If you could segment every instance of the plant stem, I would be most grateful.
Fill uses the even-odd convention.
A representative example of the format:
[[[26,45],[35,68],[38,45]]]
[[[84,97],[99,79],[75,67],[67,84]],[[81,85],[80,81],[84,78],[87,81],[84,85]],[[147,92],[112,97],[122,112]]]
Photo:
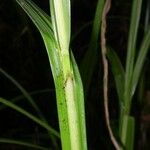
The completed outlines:
[[[78,119],[77,110],[75,100],[73,79],[72,75],[69,75],[65,84],[65,86],[66,100],[68,111],[68,118],[69,126],[70,134],[71,146],[71,150],[81,150],[80,143],[80,138],[79,134],[80,136],[78,122],[79,120]]]

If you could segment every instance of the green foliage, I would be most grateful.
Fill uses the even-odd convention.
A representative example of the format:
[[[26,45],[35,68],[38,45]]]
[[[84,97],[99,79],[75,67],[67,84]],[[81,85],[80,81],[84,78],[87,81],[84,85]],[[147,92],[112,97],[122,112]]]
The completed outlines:
[[[1,138],[0,139],[0,143],[12,144],[17,145],[23,146],[29,148],[40,150],[50,150],[50,149],[40,146],[30,143],[22,141],[9,139]]]
[[[84,87],[85,95],[86,97],[87,95],[91,81],[94,70],[95,67],[98,59],[98,52],[97,54],[98,50],[98,47],[100,43],[98,42],[100,29],[101,24],[102,14],[104,4],[104,0],[98,0],[97,5],[97,6],[94,18],[93,23],[92,29],[91,36],[89,44],[88,49],[85,54],[80,66],[81,73]]]
[[[72,56],[71,58],[69,53],[70,37],[70,0],[62,1],[50,1],[51,13],[52,20],[48,16],[32,2],[29,0],[16,0],[20,6],[24,9],[31,19],[35,25],[36,25],[40,32],[46,47],[51,67],[55,85],[56,91],[57,103],[59,120],[61,139],[62,145],[62,149],[66,150],[75,149],[73,150],[79,149],[77,150],[87,149],[86,141],[85,122],[84,107],[83,90],[82,85],[77,66]]]
[[[122,105],[123,101],[124,86],[124,82],[125,76],[124,69],[122,65],[120,60],[114,50],[110,48],[109,50],[108,48],[107,56],[110,62],[111,68],[112,71],[115,79],[116,87],[119,100],[120,107]],[[120,108],[121,110],[121,107]]]
[[[94,18],[90,40],[87,51],[80,65],[81,73],[83,81],[83,85],[81,79],[78,67],[70,47],[71,27],[71,12],[70,0],[49,0],[50,8],[50,17],[31,0],[15,0],[23,9],[38,29],[41,35],[45,45],[54,81],[56,94],[57,107],[59,123],[60,134],[50,126],[31,96],[16,80],[2,69],[0,67],[0,73],[10,80],[21,92],[22,96],[18,97],[11,101],[4,98],[0,98],[1,107],[2,110],[4,105],[22,114],[40,126],[46,129],[51,139],[61,137],[62,150],[87,150],[85,114],[84,101],[84,94],[87,96],[90,84],[96,63],[99,59],[97,58],[99,34],[102,18],[103,9],[105,1],[103,0],[98,0],[97,6]],[[133,0],[132,7],[130,25],[127,47],[127,54],[125,70],[117,54],[112,48],[108,48],[107,55],[115,81],[117,93],[119,101],[119,127],[118,132],[122,147],[122,149],[130,150],[134,150],[135,122],[135,118],[130,114],[132,101],[139,81],[147,54],[150,47],[150,26],[147,20],[145,23],[145,33],[140,43],[137,47],[139,24],[141,16],[143,0]],[[0,138],[0,143],[5,143],[14,144],[36,149],[47,150],[47,148],[32,144],[24,141],[24,142],[16,140]],[[22,98],[23,96],[32,106],[38,115],[38,117],[32,114],[16,104],[14,102]],[[86,27],[91,23],[86,23],[75,35],[73,39]],[[150,15],[146,13],[148,17]],[[84,84],[84,92],[83,90],[83,86]]]
[[[138,31],[140,16],[141,16],[142,0],[134,0],[132,6],[132,10],[130,26],[128,41],[126,65],[125,73],[124,71],[120,61],[118,57],[114,51],[109,49],[108,53],[108,57],[110,61],[111,65],[111,67],[115,80],[118,95],[120,104],[120,112],[119,129],[121,141],[127,150],[132,150],[134,146],[134,133],[135,123],[134,118],[130,116],[131,102],[135,93],[144,63],[146,56],[150,46],[150,27],[148,27],[147,32],[146,32],[140,45],[139,52],[137,50],[137,41]]]
[[[47,123],[40,119],[36,117],[27,111],[20,107],[7,100],[3,98],[0,98],[0,103],[1,103],[11,108],[24,115],[41,126],[46,129],[51,133],[58,137],[59,137],[59,133],[49,126]]]
[[[21,92],[28,101],[38,114],[40,116],[38,117],[42,117],[40,118],[44,120],[44,116],[42,114],[40,110],[32,98],[24,88],[11,76],[2,69],[0,67],[0,73],[1,73],[13,83]]]

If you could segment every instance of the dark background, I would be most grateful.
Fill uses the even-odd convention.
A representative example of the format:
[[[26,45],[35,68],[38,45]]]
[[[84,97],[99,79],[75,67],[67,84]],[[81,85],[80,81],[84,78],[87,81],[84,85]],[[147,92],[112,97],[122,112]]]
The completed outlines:
[[[55,95],[55,91],[52,77],[47,55],[44,45],[39,33],[30,20],[22,10],[15,2],[14,0],[0,0],[0,67],[17,80],[29,93],[40,90],[48,90],[48,92],[33,95],[33,97],[51,125],[58,130],[58,122]],[[85,103],[86,107],[87,133],[89,150],[103,149],[108,150],[114,149],[110,140],[108,134],[105,124],[103,107],[102,88],[102,65],[100,51],[100,49],[97,57],[98,61],[93,72],[92,82],[89,89],[87,98]],[[0,137],[7,137],[15,139],[26,140],[30,141],[34,143],[52,147],[52,149],[57,149],[52,143],[47,136],[46,131],[25,117],[9,108],[4,109],[0,110]],[[131,6],[131,0],[112,0],[112,6],[107,19],[108,25],[107,37],[109,45],[115,49],[122,61],[123,65],[125,64],[127,42],[129,26]],[[133,101],[132,113],[136,118],[136,128],[135,149],[142,150],[146,150],[150,149],[149,141],[150,131],[150,119],[149,115],[150,109],[149,72],[146,68],[145,80],[144,102],[138,102],[136,95]],[[78,31],[81,26],[92,21],[94,16],[97,0],[72,0],[72,36]],[[91,24],[86,28],[72,41],[71,46],[78,64],[81,63],[89,43],[91,30]],[[0,96],[10,100],[15,97],[22,94],[3,74],[0,74]],[[110,103],[110,114],[113,124],[117,124],[118,110],[118,103],[113,76],[110,71],[109,91]],[[33,0],[37,5],[49,14],[49,7],[48,0]],[[0,144],[0,149],[5,150],[17,150],[28,149],[12,145]],[[24,99],[16,103],[34,114],[36,113],[34,111],[25,99]],[[145,0],[143,7],[142,17],[139,32],[139,34],[143,35],[143,23],[146,4],[147,1]],[[145,65],[149,69],[149,58],[148,56]],[[59,140],[57,150],[60,145]],[[112,125],[115,129],[118,127]]]

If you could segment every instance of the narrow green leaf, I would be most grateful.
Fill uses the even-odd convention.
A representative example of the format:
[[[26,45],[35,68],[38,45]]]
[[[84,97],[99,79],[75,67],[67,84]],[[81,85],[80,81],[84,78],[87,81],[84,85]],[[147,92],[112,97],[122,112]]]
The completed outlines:
[[[33,96],[34,95],[44,94],[49,93],[54,91],[55,90],[47,89],[42,89],[44,90],[40,90],[34,91],[29,93],[29,95]],[[25,99],[26,101],[26,97],[24,95],[20,95],[10,100],[12,103],[15,103],[21,100]],[[8,107],[4,105],[0,105],[0,111],[6,108]]]
[[[33,2],[30,0],[16,0],[16,1],[23,9],[28,15],[39,30],[41,32],[46,33],[44,34],[49,34],[49,36],[51,39],[52,41],[54,38],[52,30],[52,25],[50,21],[51,20],[49,16],[42,10]]]
[[[132,77],[134,65],[135,57],[136,43],[138,30],[140,17],[142,4],[142,0],[133,0],[132,9],[131,18],[129,34],[128,42],[127,55],[126,62],[125,85],[125,89],[124,100],[126,104],[125,103],[125,108],[128,113],[129,106],[128,108],[128,106],[131,100],[131,94],[132,90],[131,92]]]
[[[150,16],[150,1],[147,1],[146,5],[145,16],[144,29],[145,34],[146,33],[149,26]]]
[[[36,111],[41,118],[44,119],[44,117],[41,112],[40,110],[32,98],[29,94],[16,80],[5,71],[1,68],[0,69],[0,73],[1,73],[7,78],[21,91],[24,96],[25,98],[26,96],[26,98],[31,105]]]
[[[133,96],[134,92],[133,85],[134,82],[133,81],[135,76],[133,76],[135,61],[135,57],[137,42],[137,37],[139,24],[141,13],[142,4],[142,0],[133,0],[132,7],[131,17],[129,33],[128,40],[127,53],[126,64],[125,75],[124,94],[124,100],[122,108],[122,112],[120,116],[120,123],[119,127],[121,140],[122,144],[127,148],[131,149],[133,144],[132,142],[129,146],[128,143],[128,138],[130,138],[132,136],[132,131],[130,131],[131,133],[129,133],[128,124],[130,124],[129,118],[128,118],[130,113],[132,96]],[[133,131],[132,126],[132,122],[131,124],[131,128]]]
[[[74,75],[75,82],[74,84],[75,90],[74,94],[75,92],[75,97],[76,105],[78,113],[79,122],[80,134],[80,139],[81,137],[80,141],[82,146],[81,145],[81,150],[87,150],[86,132],[85,119],[85,114],[84,99],[84,94],[83,87],[80,75],[78,68],[78,67],[74,58],[73,53],[71,56],[72,64]]]
[[[115,51],[110,48],[109,49],[107,52],[107,56],[109,60],[111,67],[112,72],[115,80],[117,91],[118,96],[120,105],[120,109],[121,109],[123,101],[124,87],[124,82],[125,76],[124,69],[122,65],[120,60]]]
[[[59,59],[58,54],[57,46],[54,35],[52,30],[52,26],[50,21],[50,17],[43,12],[39,7],[30,0],[16,0],[18,3],[24,10],[28,15],[39,30],[46,46],[46,48],[49,58],[48,56],[50,63],[54,79],[59,74],[60,66],[59,62],[61,62],[57,59]]]
[[[145,59],[148,51],[150,47],[150,25],[149,28],[145,36],[144,37],[144,38],[141,45],[137,60],[135,66],[133,73],[132,86],[132,95],[133,95],[137,86],[138,81],[142,70]]]
[[[38,145],[32,144],[34,143],[29,143],[24,141],[14,140],[6,138],[0,138],[0,143],[10,144],[14,144],[20,146],[22,146],[34,149],[43,150],[51,150],[49,149]]]
[[[54,34],[52,30],[52,25],[50,21],[51,20],[49,16],[44,12],[34,3],[30,0],[16,0],[20,6],[21,6],[31,19],[36,26],[40,32],[43,39],[46,44],[46,48],[49,58],[48,56],[50,63],[50,67],[51,65],[52,73],[54,78],[54,80],[59,71],[60,65],[58,62],[61,62],[57,59],[59,59],[58,54],[57,45],[55,39]]]
[[[43,36],[44,42],[46,47],[50,62],[52,71],[55,84],[56,93],[57,103],[58,113],[59,123],[61,138],[62,149],[65,150],[69,150],[71,149],[70,136],[68,120],[68,116],[67,109],[66,100],[64,86],[64,80],[65,82],[63,75],[63,71],[61,65],[60,58],[59,60],[59,55],[57,49],[54,50],[56,51],[51,51],[51,47],[49,38],[47,36]]]
[[[145,67],[144,65],[140,76],[139,79],[137,87],[137,103],[142,106],[145,99],[145,95],[146,85],[145,75],[146,76],[147,63],[145,61]]]
[[[64,84],[65,80],[64,81],[62,66],[60,58],[60,50],[57,44],[59,42],[57,41],[56,43],[55,38],[53,32],[51,31],[50,18],[49,20],[47,19],[48,17],[40,11],[36,5],[32,5],[31,1],[28,0],[28,2],[23,0],[17,0],[17,1],[23,8],[29,16],[33,22],[39,30],[41,34],[45,44],[52,71],[53,76],[55,84],[56,93],[57,101],[58,112],[59,122],[61,137],[62,149],[66,150],[70,150],[71,149],[70,142],[70,137],[68,121],[67,115],[68,117],[67,110],[66,101],[64,88]],[[49,23],[49,24],[47,23],[48,21]]]
[[[58,137],[59,137],[59,133],[48,125],[47,123],[41,120],[28,112],[22,108],[5,99],[4,98],[0,98],[0,103],[1,103],[9,107],[18,112],[19,112],[30,119],[35,122],[39,125],[43,127],[49,131],[51,133]]]
[[[97,60],[98,55],[97,50],[97,48],[99,44],[98,40],[99,38],[99,34],[101,22],[102,12],[104,4],[105,1],[103,0],[99,0],[97,4],[97,6],[94,18],[92,30],[91,37],[88,49],[81,63],[80,67],[82,80],[83,82],[85,94],[85,98],[86,97],[91,81],[94,70]]]

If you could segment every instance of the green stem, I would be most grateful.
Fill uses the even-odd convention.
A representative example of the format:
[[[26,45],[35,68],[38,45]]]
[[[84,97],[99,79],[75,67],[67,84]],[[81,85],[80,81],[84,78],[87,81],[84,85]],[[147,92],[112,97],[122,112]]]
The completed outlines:
[[[79,124],[78,121],[79,121],[78,118],[77,110],[75,101],[74,88],[73,79],[72,75],[69,75],[65,84],[65,89],[66,99],[68,114],[68,120],[69,124],[70,136],[71,146],[71,150],[81,150],[80,143],[80,133],[78,132],[80,132],[79,128],[80,129],[78,125]]]

